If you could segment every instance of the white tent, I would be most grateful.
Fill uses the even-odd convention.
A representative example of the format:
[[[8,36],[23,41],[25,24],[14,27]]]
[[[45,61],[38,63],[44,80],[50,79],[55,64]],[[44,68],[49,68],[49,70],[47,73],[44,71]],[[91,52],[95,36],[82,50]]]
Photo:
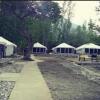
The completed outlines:
[[[75,47],[72,46],[68,44],[64,43],[61,44],[53,48],[52,49],[54,53],[65,53],[63,54],[67,53],[65,54],[71,54],[75,53]]]
[[[4,43],[5,47],[6,45],[5,52],[5,56],[9,56],[13,55],[15,47],[16,47],[18,46],[13,43],[2,37],[0,37],[0,43]]]
[[[96,45],[92,43],[88,43],[86,44],[85,44],[81,46],[80,46],[77,48],[76,49],[77,53],[86,54],[96,54],[94,53],[99,54],[100,54],[100,46]]]
[[[47,49],[47,47],[37,42],[35,44],[34,42],[33,49],[33,53],[46,53]]]

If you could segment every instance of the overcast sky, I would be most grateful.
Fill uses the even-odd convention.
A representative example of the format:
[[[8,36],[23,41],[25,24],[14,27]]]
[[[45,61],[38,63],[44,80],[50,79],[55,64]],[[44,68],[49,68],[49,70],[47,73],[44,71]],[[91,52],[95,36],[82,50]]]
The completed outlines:
[[[75,2],[74,13],[74,17],[72,19],[73,22],[77,24],[81,24],[80,25],[84,23],[85,21],[88,22],[90,18],[94,20],[95,22],[99,22],[97,20],[97,13],[95,12],[95,8],[98,4],[98,1],[73,1],[74,4]],[[59,1],[60,3],[61,5],[63,1]]]

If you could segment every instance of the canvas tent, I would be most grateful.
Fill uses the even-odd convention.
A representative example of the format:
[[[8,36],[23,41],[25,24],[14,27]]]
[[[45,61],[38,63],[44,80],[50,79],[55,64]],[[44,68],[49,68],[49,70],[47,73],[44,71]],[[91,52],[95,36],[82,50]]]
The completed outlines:
[[[64,43],[61,44],[53,48],[52,49],[53,52],[55,53],[68,54],[74,54],[75,52],[75,47],[72,46],[68,44]]]
[[[16,45],[13,43],[2,37],[0,37],[0,43],[4,43],[3,44],[5,47],[4,51],[5,49],[4,53],[5,51],[5,56],[10,56],[14,54],[14,51],[17,46],[18,45]]]
[[[87,55],[95,54],[99,54],[100,56],[100,46],[96,45],[92,43],[89,43],[85,44],[77,48],[76,47],[76,52],[80,54],[89,54]]]
[[[47,47],[37,42],[35,44],[34,42],[33,49],[33,53],[46,53],[47,49]]]

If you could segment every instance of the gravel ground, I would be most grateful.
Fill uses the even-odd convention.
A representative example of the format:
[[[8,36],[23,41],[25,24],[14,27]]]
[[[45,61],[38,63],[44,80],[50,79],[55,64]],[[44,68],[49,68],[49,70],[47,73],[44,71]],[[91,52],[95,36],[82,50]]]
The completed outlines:
[[[20,73],[24,65],[23,64],[19,64],[16,63],[12,64],[8,64],[2,67],[0,67],[0,73],[7,73],[5,72],[10,73]]]
[[[49,88],[51,92],[52,96],[54,100],[100,100],[100,84],[91,80],[90,81],[87,77],[83,76],[80,72],[80,69],[76,67],[73,64],[66,62],[65,63],[63,59],[63,62],[62,62],[59,57],[59,60],[54,58],[50,59],[45,57],[45,58],[43,57],[44,62],[38,62],[38,65],[44,77],[45,81],[46,81]],[[42,56],[41,59],[42,61]]]
[[[20,73],[23,68],[24,65],[23,64],[19,64],[19,63],[21,60],[22,56],[17,55],[16,57],[12,58],[4,58],[0,59],[0,73]],[[18,63],[17,64],[17,62],[18,62]]]
[[[15,82],[13,81],[0,81],[0,100],[8,100],[9,97],[13,88],[14,88]]]
[[[84,67],[93,71],[97,73],[100,73],[100,65],[81,65]]]

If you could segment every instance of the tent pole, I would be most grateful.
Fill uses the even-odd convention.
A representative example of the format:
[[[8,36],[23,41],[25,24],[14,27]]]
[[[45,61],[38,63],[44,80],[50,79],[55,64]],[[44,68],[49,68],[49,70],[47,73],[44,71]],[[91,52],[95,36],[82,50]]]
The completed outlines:
[[[55,49],[54,52],[57,53],[57,49]]]
[[[61,47],[60,49],[60,54],[61,52]]]
[[[64,53],[66,53],[66,48],[64,48]]]
[[[90,54],[90,47],[89,49],[89,56]]]
[[[37,52],[37,47],[36,49],[36,54]]]
[[[69,47],[68,49],[68,56],[69,54]]]

